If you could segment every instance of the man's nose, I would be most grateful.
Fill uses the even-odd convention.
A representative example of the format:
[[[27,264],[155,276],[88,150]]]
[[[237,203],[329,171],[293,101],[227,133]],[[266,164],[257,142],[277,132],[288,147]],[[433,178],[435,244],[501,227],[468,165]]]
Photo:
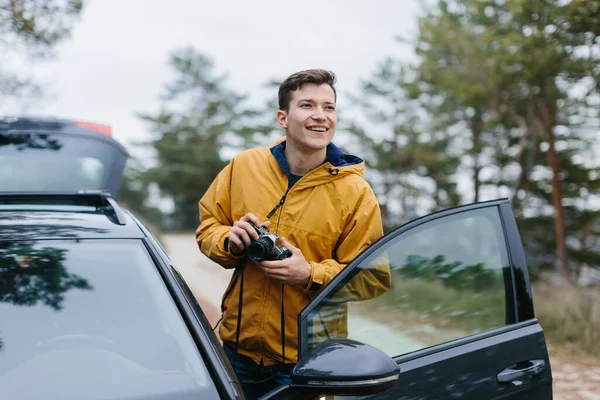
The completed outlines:
[[[314,112],[312,116],[313,119],[318,120],[323,120],[326,118],[323,109],[320,107],[315,107]]]

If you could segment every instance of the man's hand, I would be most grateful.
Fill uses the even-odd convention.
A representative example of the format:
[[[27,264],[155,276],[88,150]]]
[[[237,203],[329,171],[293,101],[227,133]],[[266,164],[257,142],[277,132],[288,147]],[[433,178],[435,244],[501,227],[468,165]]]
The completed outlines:
[[[289,285],[306,286],[310,278],[312,268],[299,249],[290,244],[285,238],[280,237],[280,241],[281,245],[287,248],[292,253],[291,257],[282,260],[274,261],[267,261],[257,262],[256,264],[264,273],[268,277],[279,280]]]
[[[258,239],[258,234],[254,228],[249,223],[250,220],[256,227],[263,226],[268,227],[271,222],[267,221],[263,223],[252,213],[248,213],[242,217],[239,221],[234,222],[234,224],[227,236],[229,242],[230,252],[234,254],[242,254],[251,243],[251,238],[254,240]]]

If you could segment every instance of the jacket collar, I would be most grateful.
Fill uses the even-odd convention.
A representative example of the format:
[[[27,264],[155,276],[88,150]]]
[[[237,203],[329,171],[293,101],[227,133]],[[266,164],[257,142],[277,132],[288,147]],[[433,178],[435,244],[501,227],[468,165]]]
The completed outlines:
[[[344,154],[335,144],[331,143],[327,146],[326,153],[326,161],[335,167],[340,167],[358,164],[363,162],[363,160],[357,156]],[[284,139],[283,141],[273,146],[270,150],[287,177],[289,178],[291,174],[285,155],[285,150],[286,142]]]

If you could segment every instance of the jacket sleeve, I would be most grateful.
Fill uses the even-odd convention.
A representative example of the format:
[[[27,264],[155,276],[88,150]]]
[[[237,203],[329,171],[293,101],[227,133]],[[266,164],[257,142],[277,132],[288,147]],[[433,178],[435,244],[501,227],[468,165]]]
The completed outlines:
[[[312,268],[311,277],[309,283],[305,289],[310,292],[319,289],[327,284],[349,263],[368,247],[383,235],[383,230],[380,209],[373,193],[370,188],[359,203],[341,235],[335,254],[335,259],[327,259],[320,262],[310,262]],[[350,295],[352,300],[363,300],[375,297],[387,291],[391,286],[391,277],[389,264],[385,262],[380,264],[375,268],[364,270],[353,278],[346,286],[343,291]]]
[[[234,256],[229,250],[226,238],[234,222],[231,211],[231,200],[230,193],[231,175],[233,167],[233,159],[218,175],[199,202],[200,224],[196,231],[196,240],[202,253],[225,268],[236,268],[244,257],[244,255]]]

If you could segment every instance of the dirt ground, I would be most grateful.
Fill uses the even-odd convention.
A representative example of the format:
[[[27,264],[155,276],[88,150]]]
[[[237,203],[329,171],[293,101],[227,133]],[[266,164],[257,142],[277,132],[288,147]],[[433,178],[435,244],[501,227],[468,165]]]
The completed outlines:
[[[166,248],[175,265],[186,279],[212,325],[216,324],[220,317],[220,301],[231,276],[231,271],[225,270],[202,255],[196,245],[193,232],[188,234],[163,235],[160,240]],[[600,400],[600,360],[592,357],[576,357],[557,346],[549,345],[551,366],[553,376],[554,400]]]
[[[553,377],[554,400],[600,400],[600,360],[592,357],[577,357],[567,354],[557,346],[549,346],[550,358]]]

